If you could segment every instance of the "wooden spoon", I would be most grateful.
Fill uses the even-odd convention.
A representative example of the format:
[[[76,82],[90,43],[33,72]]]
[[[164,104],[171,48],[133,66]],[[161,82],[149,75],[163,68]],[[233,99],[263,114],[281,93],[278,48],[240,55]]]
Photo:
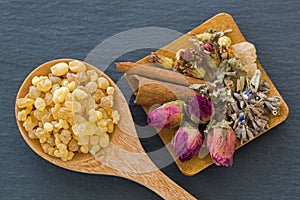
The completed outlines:
[[[126,101],[120,90],[111,79],[97,68],[87,63],[85,63],[88,69],[93,69],[103,76],[106,77],[115,88],[114,103],[114,107],[119,111],[121,118],[119,123],[115,130],[111,135],[111,141],[110,146],[102,150],[95,157],[90,154],[85,154],[77,153],[71,161],[64,162],[60,158],[56,158],[44,153],[38,140],[30,139],[27,132],[24,128],[21,122],[17,120],[18,127],[24,139],[34,152],[43,158],[52,163],[63,168],[79,172],[94,174],[112,175],[122,177],[136,182],[150,189],[165,199],[197,199],[190,194],[169,178],[156,167],[145,152],[139,140],[132,118],[131,114]],[[36,68],[24,81],[17,95],[17,99],[24,97],[28,93],[29,87],[34,76],[46,75],[50,73],[50,67],[60,62],[69,62],[73,59],[60,59],[45,63]],[[16,117],[19,110],[20,109],[15,105],[15,109]]]

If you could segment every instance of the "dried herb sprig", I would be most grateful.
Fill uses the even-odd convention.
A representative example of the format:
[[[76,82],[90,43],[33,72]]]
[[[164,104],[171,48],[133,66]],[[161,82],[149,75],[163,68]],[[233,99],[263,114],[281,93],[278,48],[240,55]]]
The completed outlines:
[[[194,35],[201,41],[216,41],[219,37],[223,36],[228,33],[232,32],[232,29],[225,30],[219,31],[217,31],[213,29],[209,30],[210,31],[203,33]]]

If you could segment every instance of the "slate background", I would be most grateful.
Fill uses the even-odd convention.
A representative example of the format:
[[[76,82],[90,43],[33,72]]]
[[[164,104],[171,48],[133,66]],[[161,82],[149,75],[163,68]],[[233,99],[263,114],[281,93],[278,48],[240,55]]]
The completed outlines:
[[[227,168],[210,167],[197,175],[192,177],[187,177],[181,174],[174,163],[164,168],[163,172],[199,199],[297,199],[300,195],[300,171],[299,124],[300,116],[299,109],[300,85],[299,52],[300,47],[299,38],[300,28],[299,24],[300,12],[300,7],[296,0],[282,1],[262,1],[258,0],[246,1],[239,0],[232,2],[226,1],[180,1],[176,0],[158,1],[120,1],[72,0],[68,1],[0,0],[0,81],[1,85],[0,146],[0,199],[127,199],[161,199],[156,194],[142,186],[130,181],[115,177],[83,174],[65,170],[55,166],[38,157],[25,143],[20,135],[15,121],[14,110],[15,97],[20,86],[25,77],[37,66],[49,60],[67,57],[82,59],[97,45],[105,39],[116,34],[133,28],[154,26],[172,29],[184,33],[192,29],[217,13],[224,12],[232,14],[247,40],[255,44],[258,52],[258,59],[290,107],[290,115],[285,122],[236,152],[233,167]],[[144,147],[148,152],[163,145],[157,136],[142,140]],[[134,51],[117,59],[135,61],[149,53],[150,49]],[[142,119],[142,115],[134,118]]]

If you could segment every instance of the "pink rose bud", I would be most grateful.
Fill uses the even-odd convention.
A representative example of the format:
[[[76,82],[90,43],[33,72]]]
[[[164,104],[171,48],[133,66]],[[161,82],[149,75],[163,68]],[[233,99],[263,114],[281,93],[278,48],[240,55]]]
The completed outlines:
[[[172,128],[179,127],[181,123],[183,116],[183,101],[178,100],[176,101],[169,102],[161,106],[150,112],[148,116],[148,124],[156,128],[163,129],[170,129]]]
[[[210,121],[210,120],[214,114],[214,109],[212,104],[206,97],[202,95],[197,94],[189,101],[188,106],[188,113],[190,117],[193,122],[198,123],[204,124]]]
[[[236,147],[236,136],[234,132],[230,126],[226,127],[227,128],[223,127],[219,126],[221,127],[213,127],[209,129],[207,137],[207,146],[209,150],[211,156],[215,164],[219,166],[222,165],[227,167],[232,165],[233,161],[233,157]]]
[[[198,153],[201,147],[203,142],[203,138],[201,134],[197,128],[193,127],[186,123],[186,124],[178,129],[173,140],[173,143],[175,155],[181,162],[185,162],[191,159],[194,155]]]

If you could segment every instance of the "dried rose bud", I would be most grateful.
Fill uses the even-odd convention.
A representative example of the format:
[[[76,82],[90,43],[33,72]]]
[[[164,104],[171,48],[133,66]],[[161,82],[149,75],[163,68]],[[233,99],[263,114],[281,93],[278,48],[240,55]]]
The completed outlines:
[[[159,64],[166,68],[170,69],[173,68],[174,62],[171,58],[166,57],[157,53],[152,52],[148,57],[150,62],[154,63],[158,63]]]
[[[227,167],[232,165],[233,161],[233,155],[235,151],[236,147],[236,136],[233,130],[230,126],[220,126],[218,127],[213,127],[209,129],[207,137],[207,146],[214,163],[219,166],[222,165]]]
[[[214,52],[214,48],[212,43],[208,41],[204,41],[206,42],[202,42],[201,47],[201,49],[206,51],[210,53],[213,53]]]
[[[210,120],[214,114],[214,108],[212,104],[207,98],[208,97],[201,95],[197,94],[189,101],[188,106],[188,113],[190,117],[193,122],[198,123],[204,124],[210,121]]]
[[[176,101],[169,102],[161,106],[150,112],[148,116],[148,124],[156,128],[163,129],[169,129],[177,127],[179,127],[181,123],[183,116],[183,101],[178,100]]]
[[[185,162],[191,159],[194,155],[198,153],[201,147],[203,142],[203,138],[201,134],[197,128],[193,127],[186,123],[181,127],[179,128],[174,137],[173,143],[175,156],[182,162]]]

